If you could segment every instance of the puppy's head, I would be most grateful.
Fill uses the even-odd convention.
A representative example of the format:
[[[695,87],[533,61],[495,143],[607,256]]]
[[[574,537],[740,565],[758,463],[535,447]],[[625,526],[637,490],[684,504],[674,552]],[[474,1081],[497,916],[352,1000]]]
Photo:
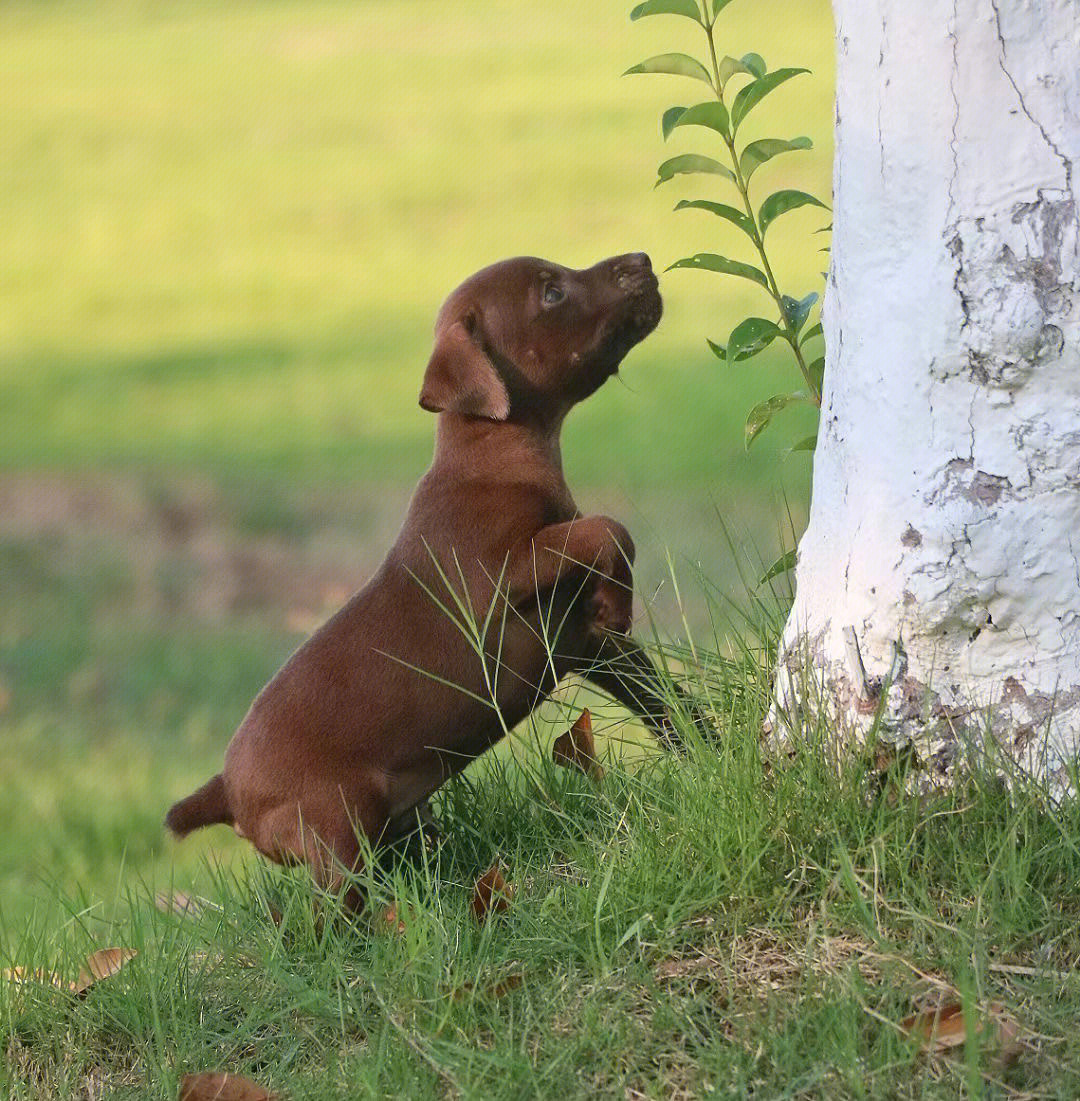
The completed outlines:
[[[556,420],[615,373],[628,351],[656,328],[662,314],[662,302],[648,256],[639,253],[615,257],[578,272],[538,258],[520,257],[489,266],[464,282],[446,301],[436,322],[434,349],[419,398],[422,408],[500,420],[534,417]]]

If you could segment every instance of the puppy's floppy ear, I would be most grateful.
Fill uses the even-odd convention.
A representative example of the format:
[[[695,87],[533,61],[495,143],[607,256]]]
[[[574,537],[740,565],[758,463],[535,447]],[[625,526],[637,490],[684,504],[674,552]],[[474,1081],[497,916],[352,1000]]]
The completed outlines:
[[[474,338],[467,318],[450,323],[439,334],[425,374],[419,400],[421,407],[432,412],[446,411],[501,421],[509,416],[509,395],[506,387],[491,361]]]

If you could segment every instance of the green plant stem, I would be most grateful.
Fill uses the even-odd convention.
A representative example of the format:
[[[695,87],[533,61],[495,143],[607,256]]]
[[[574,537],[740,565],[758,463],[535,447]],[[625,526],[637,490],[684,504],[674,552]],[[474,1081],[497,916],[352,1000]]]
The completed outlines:
[[[781,294],[762,242],[748,194],[748,189],[740,168],[733,138],[725,138],[735,169],[737,186],[743,199],[745,210],[754,223],[754,239],[769,286],[770,292],[776,303],[782,324],[785,338],[789,344],[799,368],[806,382],[815,405],[820,406],[820,395],[810,373],[798,343],[798,334],[783,308]]]
[[[733,136],[729,134],[723,134],[731,158],[737,188],[743,200],[744,208],[753,228],[753,240],[759,255],[768,284],[769,292],[777,306],[785,340],[789,343],[798,366],[803,376],[814,404],[820,408],[821,396],[813,380],[798,343],[798,335],[783,308],[780,290],[767,256],[749,196],[747,183],[743,175]],[[721,84],[713,31],[715,20],[706,24],[704,28],[708,39],[715,95],[723,105],[723,92]]]

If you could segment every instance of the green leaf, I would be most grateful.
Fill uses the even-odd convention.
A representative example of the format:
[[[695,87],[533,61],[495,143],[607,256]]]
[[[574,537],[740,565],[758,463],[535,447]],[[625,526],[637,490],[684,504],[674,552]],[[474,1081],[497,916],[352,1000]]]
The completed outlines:
[[[724,347],[713,342],[706,337],[706,342],[716,357],[722,361],[726,361],[726,351]]]
[[[700,63],[690,56],[680,53],[669,53],[655,56],[627,70],[623,75],[629,75],[641,73],[660,73],[685,76],[704,81],[711,86],[710,74]]]
[[[793,404],[812,402],[808,395],[803,390],[794,393],[775,395],[753,407],[747,417],[744,428],[744,445],[747,450],[757,437],[767,426],[775,415]]]
[[[681,200],[675,206],[674,210],[687,209],[703,209],[731,222],[737,226],[753,240],[755,239],[755,229],[753,221],[744,213],[728,205],[704,200]]]
[[[712,10],[714,18],[719,15],[720,11],[729,4],[732,0],[713,0],[712,6]]]
[[[812,142],[808,137],[802,136],[788,141],[777,139],[763,139],[749,143],[744,149],[740,157],[740,166],[744,179],[747,183],[757,168],[777,155],[788,151],[812,149]]]
[[[767,67],[763,58],[758,53],[747,53],[741,58],[741,62],[745,69],[757,78],[764,77]]]
[[[825,357],[823,356],[814,360],[808,367],[811,378],[819,395],[822,391],[824,371],[825,367]]]
[[[798,452],[815,451],[817,444],[817,432],[799,441],[790,448],[790,452]]]
[[[674,106],[665,111],[661,119],[661,129],[664,140],[667,140],[679,117],[686,111],[686,107]]]
[[[795,568],[797,559],[797,551],[793,549],[781,555],[759,579],[758,584],[763,585],[775,578],[791,571]]]
[[[722,89],[735,74],[742,73],[755,79],[758,74],[742,61],[726,55],[718,62],[718,73]]]
[[[632,21],[645,17],[662,14],[673,14],[685,16],[701,24],[701,13],[695,0],[646,0],[638,5],[629,13]]]
[[[727,110],[723,103],[716,101],[710,101],[695,105],[687,109],[676,119],[671,124],[671,128],[692,125],[699,125],[709,128],[726,137],[729,132],[729,118]]]
[[[701,253],[690,257],[681,259],[669,266],[668,270],[679,268],[691,268],[714,271],[720,273],[734,275],[749,279],[768,289],[768,282],[765,274],[755,267],[714,254]]]
[[[743,120],[752,108],[774,89],[793,77],[810,71],[804,68],[785,68],[761,76],[740,90],[734,101],[731,112],[732,130],[736,131]]]
[[[750,317],[741,322],[731,333],[726,349],[726,357],[730,363],[750,358],[764,349],[777,337],[782,335],[782,331],[774,322],[758,317]]]
[[[800,300],[785,295],[781,297],[781,309],[786,319],[797,334],[805,323],[811,309],[818,299],[818,294],[813,292]]]
[[[822,324],[818,322],[807,330],[802,336],[799,342],[801,348],[809,341],[817,337],[823,336],[823,331]]]
[[[777,217],[786,212],[807,205],[812,205],[827,209],[824,203],[807,193],[795,190],[782,190],[771,195],[763,202],[759,211],[758,222],[763,238],[767,228]]]
[[[658,168],[658,175],[657,186],[661,183],[665,182],[680,174],[708,173],[719,175],[730,180],[735,180],[734,174],[719,162],[711,158],[695,154],[684,154],[670,159],[662,163]]]

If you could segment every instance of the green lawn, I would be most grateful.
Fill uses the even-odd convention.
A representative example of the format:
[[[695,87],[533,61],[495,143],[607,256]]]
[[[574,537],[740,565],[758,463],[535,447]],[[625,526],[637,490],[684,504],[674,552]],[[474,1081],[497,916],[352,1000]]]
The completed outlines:
[[[657,630],[685,666],[725,732],[721,745],[656,760],[639,728],[575,684],[440,800],[446,841],[427,866],[394,865],[357,929],[333,922],[316,929],[305,879],[271,873],[223,828],[174,844],[161,831],[164,809],[211,773],[250,699],[282,660],[378,563],[430,453],[433,420],[416,406],[434,316],[446,292],[482,263],[521,252],[580,266],[617,252],[647,249],[659,269],[694,251],[746,255],[732,226],[699,211],[671,212],[678,198],[732,199],[721,180],[682,178],[654,190],[656,164],[674,152],[711,151],[704,129],[659,137],[661,111],[701,94],[686,80],[619,75],[653,52],[700,49],[687,19],[628,20],[632,0],[257,2],[11,2],[0,7],[0,766],[0,966],[48,967],[72,976],[91,947],[129,945],[141,955],[79,1000],[44,987],[0,985],[0,1092],[18,1098],[176,1097],[179,1074],[214,1067],[252,1075],[292,1097],[834,1097],[1077,1096],[1077,814],[1023,794],[1008,801],[987,775],[942,801],[918,802],[859,767],[838,777],[809,748],[786,770],[771,769],[757,750],[777,612],[744,653],[729,628],[750,605],[737,576],[754,577],[805,515],[809,461],[782,453],[809,425],[790,411],[744,455],[741,424],[751,404],[796,382],[775,349],[738,367],[720,365],[705,345],[769,304],[751,283],[688,270],[664,274],[665,321],[612,382],[569,419],[563,454],[579,503],[623,518],[638,546],[641,634]],[[724,51],[812,69],[753,112],[745,137],[811,135],[816,148],[763,166],[755,185],[830,191],[832,30],[827,0],[735,0],[724,14]],[[797,293],[820,289],[822,210],[791,212],[768,233],[783,286]],[[551,766],[550,742],[584,703],[594,708],[608,776],[599,786]],[[960,1002],[972,1027],[958,1056],[925,1056],[898,1023],[936,998]],[[499,855],[518,893],[510,913],[481,929],[468,911],[471,881]],[[226,907],[191,920],[156,913],[153,890],[198,890]],[[1019,1024],[1024,1047],[1012,1063],[983,1021],[992,1003]],[[401,936],[377,932],[381,904],[394,898],[406,924]]]
[[[107,464],[199,467],[215,474],[270,469],[275,476],[413,481],[428,456],[431,422],[415,402],[435,311],[453,285],[485,262],[516,253],[539,253],[576,266],[622,251],[647,249],[660,267],[693,251],[738,249],[731,227],[700,212],[671,213],[676,198],[720,194],[724,184],[705,178],[652,190],[656,164],[666,155],[657,120],[664,107],[700,93],[678,78],[618,75],[642,56],[675,46],[701,51],[684,19],[629,21],[623,3],[521,5],[510,0],[431,5],[408,0],[356,3],[7,4],[0,16],[0,215],[7,230],[0,279],[0,460],[5,467]],[[743,460],[737,426],[753,398],[769,394],[776,367],[723,370],[704,346],[705,335],[721,341],[743,313],[769,305],[752,285],[690,271],[666,276],[667,317],[660,331],[627,365],[627,387],[610,386],[568,429],[568,466],[576,484],[626,489],[684,484],[698,493],[755,492],[774,483],[775,448],[764,447],[758,463]],[[754,6],[730,14],[732,53],[758,48],[776,65],[798,61],[816,72],[757,110],[745,133],[808,132],[818,148],[768,167],[770,187],[798,186],[829,195],[831,42],[827,2],[815,0],[787,22],[753,30]],[[819,212],[792,214],[770,234],[793,290],[818,289],[820,263],[805,234],[825,221]],[[708,134],[673,136],[671,148],[708,149]]]
[[[600,783],[554,767],[546,753],[522,752],[513,766],[494,756],[443,792],[436,809],[446,837],[439,847],[360,882],[371,902],[365,915],[349,920],[327,899],[317,912],[307,880],[211,849],[215,862],[200,869],[185,863],[140,880],[133,872],[154,845],[151,817],[89,810],[102,797],[82,782],[81,799],[59,800],[53,811],[107,852],[126,838],[132,863],[118,876],[127,892],[104,906],[92,892],[63,895],[68,921],[9,934],[5,951],[12,963],[74,979],[86,954],[109,945],[139,954],[80,998],[39,981],[13,985],[0,997],[1,1081],[12,1098],[175,1098],[181,1075],[215,1069],[245,1075],[294,1099],[377,1097],[442,1098],[845,1098],[1075,1097],[1080,1087],[1077,877],[1080,817],[1076,803],[1053,810],[1023,786],[1008,800],[990,769],[954,793],[925,800],[903,796],[901,767],[875,777],[862,760],[838,774],[811,741],[781,770],[765,765],[753,735],[769,688],[763,667],[750,655],[729,664],[712,659],[694,684],[726,724],[721,744],[694,745],[688,755],[620,763],[604,745],[607,774]],[[472,911],[473,881],[498,860],[515,894],[508,911],[479,924]],[[908,1032],[908,1018],[927,1020],[943,1006],[964,1025],[948,1050]],[[154,890],[200,890],[218,904],[198,916],[157,912]],[[142,751],[117,770],[109,787],[134,804],[154,756]]]

